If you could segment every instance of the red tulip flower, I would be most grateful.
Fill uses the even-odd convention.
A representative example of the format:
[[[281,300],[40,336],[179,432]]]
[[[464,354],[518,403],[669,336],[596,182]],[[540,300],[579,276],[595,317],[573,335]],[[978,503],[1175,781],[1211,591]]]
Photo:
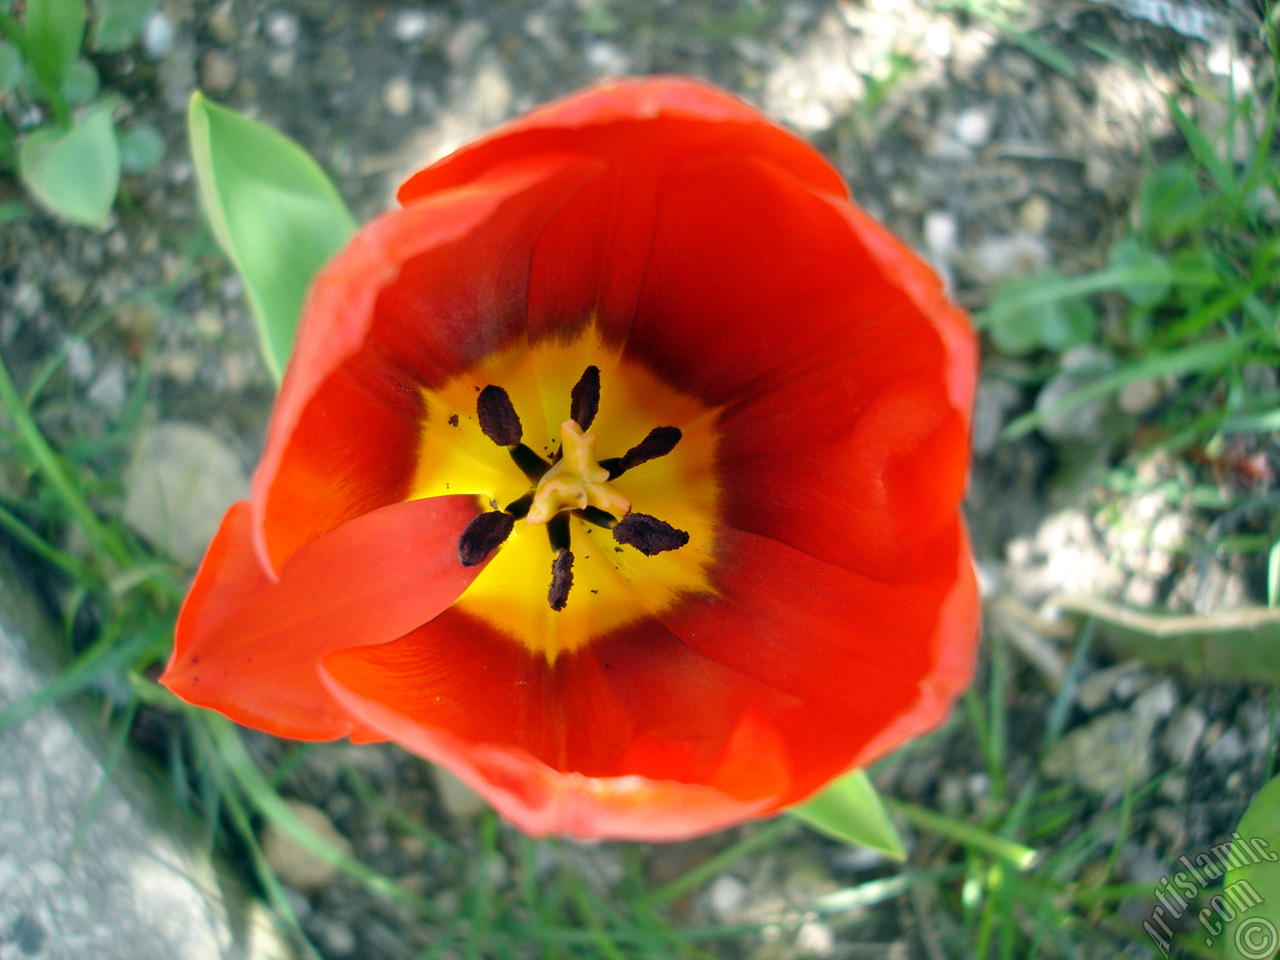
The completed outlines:
[[[655,840],[683,838],[781,810],[938,723],[969,678],[978,620],[978,596],[958,505],[964,490],[977,348],[967,320],[920,259],[850,201],[839,175],[810,147],[730,95],[686,79],[610,82],[535,111],[414,175],[398,192],[402,206],[368,224],[314,281],[249,500],[229,510],[187,597],[164,682],[178,695],[252,727],[299,740],[391,740],[454,771],[525,832]]]

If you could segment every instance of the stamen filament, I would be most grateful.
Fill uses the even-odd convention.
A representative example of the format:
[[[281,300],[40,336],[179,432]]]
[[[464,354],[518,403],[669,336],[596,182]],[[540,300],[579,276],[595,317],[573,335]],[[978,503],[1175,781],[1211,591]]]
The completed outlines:
[[[594,525],[607,529],[611,529],[618,523],[618,518],[603,510],[593,506],[588,506],[573,512],[580,518]]]
[[[628,450],[621,458],[610,458],[600,461],[600,465],[608,471],[610,481],[633,468],[649,461],[669,454],[676,446],[682,438],[682,432],[674,426],[665,426],[652,429],[642,441]]]
[[[571,531],[568,513],[560,513],[547,522],[546,526],[552,550],[558,552],[570,549],[571,543]]]
[[[530,481],[536,483],[551,469],[551,465],[526,444],[520,443],[510,448],[510,454],[512,459]]]

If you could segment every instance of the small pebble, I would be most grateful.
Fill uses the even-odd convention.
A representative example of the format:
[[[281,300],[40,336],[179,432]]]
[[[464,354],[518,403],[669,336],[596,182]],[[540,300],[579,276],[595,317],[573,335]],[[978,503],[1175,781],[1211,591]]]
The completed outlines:
[[[959,231],[957,219],[952,212],[941,210],[933,210],[925,215],[923,227],[924,239],[931,256],[936,260],[948,260],[958,245]]]
[[[142,47],[147,56],[154,60],[163,59],[172,50],[175,32],[173,23],[163,11],[157,9],[148,19],[144,27],[142,35]]]
[[[300,22],[294,14],[283,11],[274,11],[266,16],[264,24],[264,32],[270,41],[280,48],[291,48],[298,40],[300,33]]]
[[[456,818],[465,819],[475,817],[488,807],[484,799],[469,786],[449,771],[439,766],[432,766],[432,773],[437,792],[442,804],[449,815]]]
[[[327,918],[322,921],[314,922],[311,926],[318,938],[323,941],[331,953],[337,956],[349,956],[355,952],[357,944],[355,933],[350,924],[341,920]]]
[[[1145,690],[1136,698],[1131,708],[1138,717],[1153,722],[1157,722],[1172,714],[1179,702],[1177,688],[1172,680],[1164,679]]]
[[[1015,385],[1006,380],[984,379],[979,384],[974,408],[972,430],[972,443],[975,455],[982,456],[991,454],[999,444],[1000,434],[1010,415],[1021,399],[1021,390]]]
[[[107,412],[114,415],[121,411],[127,398],[127,380],[124,367],[117,362],[113,362],[97,377],[87,391],[86,395],[89,400]]]
[[[1233,727],[1228,730],[1209,747],[1205,751],[1205,759],[1214,766],[1221,768],[1233,767],[1241,762],[1247,754],[1245,740],[1239,729]]]
[[[216,50],[210,50],[203,55],[200,62],[200,87],[208,92],[217,94],[224,93],[233,87],[237,78],[237,70],[235,62]]]
[[[1037,194],[1031,197],[1020,206],[1018,213],[1019,224],[1027,233],[1037,236],[1042,236],[1046,233],[1051,217],[1051,208],[1049,202],[1044,197]]]
[[[1121,409],[1130,415],[1139,416],[1153,409],[1161,401],[1163,394],[1163,389],[1158,379],[1141,379],[1126,384],[1118,393],[1117,402]]]
[[[1151,776],[1150,723],[1127,711],[1115,711],[1100,716],[1066,734],[1045,756],[1041,767],[1046,775],[1055,779],[1072,781],[1088,792],[1103,796],[1145,783]]]
[[[462,23],[449,39],[446,50],[449,61],[456,68],[466,66],[489,35],[489,29],[482,20],[473,19]]]
[[[227,507],[248,494],[248,480],[237,453],[203,426],[169,421],[141,431],[124,476],[125,497],[123,520],[153,544],[189,566],[197,565],[217,530]]]
[[[228,2],[218,6],[209,16],[207,23],[208,30],[215,41],[223,45],[231,45],[237,41],[239,33]]]
[[[955,122],[954,131],[955,137],[967,146],[975,149],[983,147],[990,141],[994,128],[994,110],[989,107],[971,107],[962,112]]]
[[[441,25],[438,16],[434,17],[426,11],[415,9],[399,11],[393,22],[392,33],[396,40],[405,43],[410,43],[422,40],[430,34],[438,32]]]
[[[1203,711],[1193,706],[1188,706],[1179,711],[1170,722],[1160,740],[1160,746],[1175,765],[1184,766],[1191,761],[1207,727],[1207,720]]]
[[[747,886],[742,880],[730,874],[721,874],[711,885],[707,893],[708,905],[715,916],[722,922],[733,919],[744,903],[747,895]]]
[[[1079,706],[1087,712],[1094,712],[1100,709],[1110,698],[1120,680],[1141,669],[1141,662],[1131,660],[1089,674],[1077,687],[1075,697]]]
[[[274,78],[285,79],[293,73],[297,61],[293,51],[285,49],[272,52],[267,60],[267,70]]]
[[[1165,777],[1161,782],[1158,791],[1161,797],[1177,803],[1185,801],[1189,791],[1189,783],[1187,777],[1182,774],[1173,774]]]
[[[835,947],[835,935],[833,929],[827,924],[814,920],[803,924],[797,934],[796,939],[796,947],[808,956],[823,958],[831,956]]]
[[[261,841],[263,853],[268,863],[283,882],[305,893],[316,892],[328,885],[337,874],[337,868],[316,856],[313,852],[296,841],[273,821],[268,821],[263,830]],[[351,852],[350,843],[337,830],[327,815],[319,808],[297,801],[286,801],[289,810],[325,842],[348,856]]]
[[[83,384],[88,382],[92,377],[95,371],[93,352],[87,341],[79,337],[67,337],[64,342],[64,351],[67,368],[74,379]]]
[[[396,117],[406,117],[413,109],[413,90],[409,80],[403,77],[397,77],[390,80],[384,88],[383,95],[384,106],[389,114]]]
[[[999,235],[986,237],[975,244],[965,261],[966,269],[977,279],[983,282],[994,282],[1009,276],[1025,276],[1045,268],[1050,261],[1050,253],[1047,245],[1043,239],[1023,231],[1003,236]]]

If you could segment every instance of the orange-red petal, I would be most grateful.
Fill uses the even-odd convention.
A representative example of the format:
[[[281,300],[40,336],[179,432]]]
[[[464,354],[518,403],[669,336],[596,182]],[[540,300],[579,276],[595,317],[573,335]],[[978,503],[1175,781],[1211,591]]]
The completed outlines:
[[[653,619],[644,619],[551,664],[476,619],[451,609],[415,633],[389,645],[338,652],[324,661],[334,694],[354,715],[380,733],[458,771],[507,816],[528,831],[668,840],[692,835],[773,810],[793,777],[777,730],[778,720],[801,708],[800,700],[692,650]]]
[[[903,741],[941,722],[955,697],[969,682],[979,623],[979,597],[967,540],[959,520],[933,537],[910,579],[888,583],[852,573],[843,566],[826,563],[770,538],[724,528],[719,530],[714,594],[692,596],[657,618],[692,649],[744,676],[766,683],[804,705],[774,721],[794,774],[781,803],[793,804],[852,766],[866,766]]]
[[[488,173],[481,181],[436,194],[430,200],[389,213],[369,224],[318,276],[305,305],[297,348],[283,383],[253,486],[254,516],[263,557],[275,571],[300,547],[349,519],[407,497],[416,462],[422,415],[421,390],[441,383],[524,334],[531,259],[543,226],[565,200],[603,169],[598,159],[545,154]]]
[[[412,176],[401,186],[397,199],[408,205],[434,193],[484,176],[490,168],[540,153],[569,151],[600,156],[616,168],[671,169],[690,158],[711,154],[749,155],[763,157],[786,169],[810,188],[844,198],[848,191],[841,177],[818,151],[774,123],[750,105],[720,89],[689,77],[659,77],[614,79],[544,105],[500,127]]]
[[[254,550],[250,504],[240,501],[229,510],[199,570],[178,619],[174,651],[161,681],[185,701],[215,709],[236,721],[281,736],[307,740],[331,739],[351,734],[368,740],[378,734],[353,718],[333,700],[317,674],[321,658],[338,649],[393,641],[436,615],[454,601],[483,567],[462,567],[455,556],[458,537],[477,510],[471,497],[442,497],[396,504],[358,517],[293,554],[276,581],[268,575]]]
[[[689,161],[708,155],[751,156],[776,164],[808,189],[843,199],[848,189],[822,155],[738,99],[701,82],[677,77],[614,80],[542,107],[502,127],[411,177],[400,189],[399,200],[410,205],[488,174],[493,167],[546,152],[566,151],[597,157],[606,165],[606,173],[572,198],[548,225],[535,258],[529,293],[529,331],[532,338],[571,331],[593,317],[608,340],[624,340],[630,329],[653,238],[656,203],[665,175]]]
[[[912,581],[892,584],[871,580],[755,535],[723,529],[716,595],[691,596],[673,609],[618,631],[550,665],[478,620],[452,609],[396,643],[337,652],[324,660],[325,674],[335,697],[370,728],[459,773],[513,822],[530,832],[656,840],[689,836],[771,812],[799,801],[850,766],[868,764],[908,737],[939,723],[968,678],[977,629],[977,591],[963,530],[954,523],[932,542],[932,557]]]
[[[968,458],[968,412],[976,379],[976,353],[964,313],[946,301],[936,277],[882,228],[845,202],[816,194],[787,173],[755,158],[708,157],[671,172],[662,184],[652,254],[626,352],[712,407],[721,406],[717,462],[722,481],[721,519],[729,525],[781,540],[811,555],[873,577],[901,579],[917,564],[922,545],[953,520],[965,487]]]

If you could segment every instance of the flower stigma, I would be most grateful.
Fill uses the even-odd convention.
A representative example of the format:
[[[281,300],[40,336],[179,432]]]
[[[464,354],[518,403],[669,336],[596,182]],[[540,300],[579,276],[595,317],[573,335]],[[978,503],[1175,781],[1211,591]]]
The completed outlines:
[[[458,538],[458,561],[465,566],[488,564],[458,601],[459,610],[487,621],[550,661],[630,622],[671,607],[683,594],[716,592],[708,578],[719,511],[714,456],[718,434],[716,413],[670,387],[647,368],[625,358],[595,337],[590,326],[574,340],[508,348],[439,388],[422,390],[425,409],[413,496],[471,493],[483,507]]]
[[[583,430],[573,418],[561,423],[561,458],[539,481],[526,520],[527,524],[543,524],[565,510],[579,510],[591,507],[620,519],[631,512],[631,503],[609,482],[610,472],[596,460],[594,451],[596,436]]]

